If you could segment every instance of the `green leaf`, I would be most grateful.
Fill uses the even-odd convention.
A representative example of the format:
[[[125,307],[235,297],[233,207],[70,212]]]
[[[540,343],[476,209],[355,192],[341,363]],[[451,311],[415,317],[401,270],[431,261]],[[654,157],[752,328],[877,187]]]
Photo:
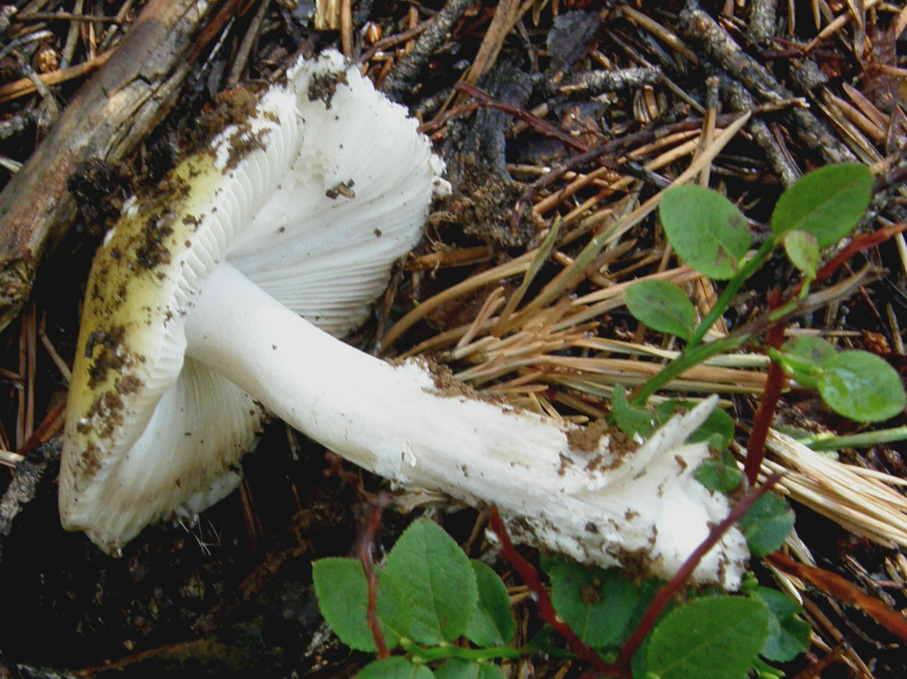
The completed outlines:
[[[688,438],[689,442],[707,442],[712,447],[718,450],[723,450],[727,449],[734,436],[735,430],[734,420],[723,410],[717,407],[710,414],[704,423]],[[663,424],[676,414],[687,412],[698,404],[697,402],[678,399],[667,399],[655,407],[653,413],[656,426]]]
[[[546,624],[542,626],[539,630],[528,642],[522,649],[526,653],[556,655],[559,653],[563,656],[563,645],[560,637],[551,626]]]
[[[808,281],[812,281],[816,276],[819,262],[820,252],[817,239],[814,235],[800,230],[792,230],[785,233],[783,240],[786,253],[792,264],[805,275]]]
[[[783,499],[772,493],[766,493],[753,504],[739,522],[739,526],[746,538],[750,552],[753,556],[760,557],[775,551],[780,548],[791,531],[793,527],[795,517],[793,511]]]
[[[788,662],[810,649],[811,626],[798,615],[803,611],[797,603],[781,592],[761,586],[754,589],[753,594],[767,605],[770,613],[769,624],[769,634],[759,655],[773,662]]]
[[[618,569],[591,568],[577,563],[561,561],[549,571],[551,582],[551,599],[557,613],[577,634],[588,645],[599,648],[616,646],[623,642],[644,612],[661,583],[653,580],[636,583],[625,578]]]
[[[782,346],[780,351],[768,350],[772,359],[780,363],[786,372],[790,374],[797,383],[805,388],[816,389],[824,364],[837,355],[837,350],[828,342],[818,337],[804,336],[799,336],[787,342]]]
[[[732,278],[739,270],[739,263],[750,247],[751,237],[747,229],[745,217],[731,202],[716,192],[699,186],[682,186],[666,190],[661,198],[659,212],[664,229],[669,241],[683,261],[696,270],[713,279],[724,280]]]
[[[802,358],[808,361],[813,365],[820,366],[830,359],[838,353],[834,346],[825,340],[818,337],[806,335],[802,335],[794,338],[785,343],[781,348],[783,352]]]
[[[694,478],[708,489],[727,495],[742,484],[743,474],[736,466],[727,464],[717,460],[704,460],[694,472]]]
[[[748,676],[752,676],[758,679],[785,679],[785,673],[779,669],[770,665],[761,658],[758,658],[753,662],[752,671]]]
[[[402,656],[395,656],[390,658],[373,661],[356,674],[356,679],[434,679],[434,674],[424,665],[416,664]]]
[[[392,577],[387,579],[380,569],[378,573],[377,610],[377,615],[383,631],[390,630],[396,638],[411,638],[411,624],[413,617],[413,612],[416,605],[412,595],[412,591],[408,584]]]
[[[478,606],[465,634],[469,640],[477,646],[485,648],[504,645],[510,642],[515,632],[515,626],[505,585],[492,568],[482,562],[470,560],[478,588]]]
[[[624,291],[624,300],[630,312],[635,318],[656,331],[676,335],[686,340],[692,337],[696,324],[696,310],[692,303],[681,289],[670,283],[658,280],[644,280],[633,283]]]
[[[682,605],[671,611],[653,631],[646,650],[646,669],[649,674],[665,679],[743,679],[762,647],[768,632],[769,609],[763,602],[752,598],[724,596],[725,597],[698,599]]]
[[[415,642],[432,645],[455,640],[463,634],[475,614],[478,600],[476,578],[468,559],[454,540],[442,529],[432,522],[421,520],[414,523],[403,533],[390,553],[379,578],[379,593],[387,586],[408,594],[410,606],[384,605],[379,598],[379,616]],[[400,603],[400,596],[388,599],[395,604]]]
[[[347,558],[326,558],[313,561],[313,576],[314,586],[320,610],[325,620],[340,640],[346,645],[355,650],[373,652],[377,651],[373,636],[367,622],[367,607],[368,591],[366,578],[362,565],[358,560]],[[393,632],[382,625],[382,630],[389,648],[395,648],[399,640]]]
[[[774,233],[779,236],[793,230],[803,231],[816,237],[818,246],[822,248],[835,244],[855,228],[866,209],[871,198],[874,179],[868,167],[861,164],[841,164],[822,167],[804,176],[782,194],[775,207],[771,219],[771,225]]]
[[[484,662],[478,662],[462,659],[455,658],[447,661],[435,670],[434,675],[437,679],[504,679],[504,675],[500,667],[492,663]]]
[[[649,437],[656,425],[653,413],[643,407],[634,406],[628,402],[623,385],[617,384],[613,389],[611,405],[611,413],[618,428],[627,436],[632,438],[638,434],[644,437]]]
[[[824,362],[817,383],[817,387],[822,398],[833,410],[854,420],[862,422],[875,422],[890,419],[903,411],[905,403],[904,389],[899,375],[884,359],[865,351],[854,350],[839,353]]]
[[[716,408],[711,413],[706,420],[688,439],[690,443],[705,441],[711,441],[714,437],[718,436],[718,445],[714,446],[720,450],[726,450],[729,446],[733,438],[735,431],[735,427],[733,419],[722,409]],[[689,404],[690,407],[696,404]]]

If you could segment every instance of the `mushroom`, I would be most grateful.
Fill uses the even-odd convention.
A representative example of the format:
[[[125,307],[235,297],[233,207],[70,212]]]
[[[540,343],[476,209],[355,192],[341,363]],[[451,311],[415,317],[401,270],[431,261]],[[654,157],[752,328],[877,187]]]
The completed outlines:
[[[605,566],[631,559],[657,575],[670,576],[728,510],[727,501],[696,483],[691,472],[709,454],[705,444],[682,445],[715,406],[710,400],[671,421],[642,445],[599,434],[484,398],[434,372],[424,359],[386,363],[337,339],[360,323],[385,285],[391,265],[419,241],[433,192],[443,191],[442,166],[403,109],[384,98],[335,52],[291,67],[287,84],[271,87],[246,122],[227,128],[214,141],[212,151],[189,156],[154,191],[132,200],[98,252],[88,283],[65,428],[59,502],[63,526],[84,532],[105,551],[115,554],[147,524],[175,514],[193,516],[229,493],[239,481],[239,458],[253,446],[267,410],[339,455],[401,485],[440,491],[473,505],[496,503],[519,539]],[[742,535],[732,530],[701,564],[694,577],[735,588],[748,555]]]

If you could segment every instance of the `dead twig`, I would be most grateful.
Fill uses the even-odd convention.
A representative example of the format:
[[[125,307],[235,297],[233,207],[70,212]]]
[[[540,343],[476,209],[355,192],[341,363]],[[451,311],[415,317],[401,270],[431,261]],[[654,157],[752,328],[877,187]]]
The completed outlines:
[[[38,75],[37,77],[45,86],[55,86],[73,80],[79,79],[96,71],[102,67],[112,55],[108,52],[100,55],[94,59],[77,65]],[[0,85],[0,104],[35,92],[37,88],[36,83],[30,78],[27,77]]]
[[[710,15],[704,11],[696,9],[685,9],[678,15],[681,29],[688,39],[699,42],[705,49],[708,56],[712,57],[727,74],[738,80],[764,101],[779,101],[793,98],[791,91],[779,83],[769,71],[744,52]],[[828,163],[854,162],[854,156],[826,127],[808,111],[795,108],[790,113],[796,124],[795,130],[802,143],[822,154]]]
[[[448,37],[450,31],[463,15],[468,8],[474,4],[474,0],[448,0],[444,7],[434,18],[416,41],[411,51],[399,61],[389,76],[384,81],[380,90],[392,99],[399,101],[405,98],[424,70],[432,55]]]
[[[105,56],[106,62],[68,107],[50,133],[0,195],[0,329],[4,328],[17,313],[28,296],[39,264],[49,246],[58,241],[75,217],[76,206],[67,189],[67,181],[81,162],[92,159],[115,162],[131,154],[176,102],[176,97],[196,58],[237,8],[236,1],[217,6],[201,0],[154,0],[146,7],[113,53]]]

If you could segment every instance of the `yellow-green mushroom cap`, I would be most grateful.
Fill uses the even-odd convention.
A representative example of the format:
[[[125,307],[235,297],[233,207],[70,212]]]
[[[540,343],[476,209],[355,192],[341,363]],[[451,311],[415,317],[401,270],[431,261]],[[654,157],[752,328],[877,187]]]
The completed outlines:
[[[240,480],[239,460],[254,444],[265,414],[255,400],[218,373],[186,357],[185,321],[212,270],[225,260],[289,308],[330,333],[340,335],[359,325],[384,287],[391,264],[417,243],[433,192],[439,189],[441,164],[404,110],[383,97],[335,52],[300,62],[288,71],[288,83],[267,90],[249,121],[223,130],[209,150],[184,159],[158,188],[130,201],[96,256],[88,282],[67,410],[59,495],[61,521],[67,530],[82,530],[105,551],[115,554],[146,525],[175,514],[192,516],[227,495]]]
[[[233,468],[244,452],[252,446],[263,415],[252,399],[219,375],[185,358],[186,342],[182,327],[207,274],[224,255],[225,238],[211,235],[241,212],[236,204],[221,197],[234,189],[211,155],[197,155],[183,162],[171,175],[161,195],[130,204],[96,255],[87,287],[67,409],[59,497],[62,524],[69,530],[85,530],[91,539],[108,552],[115,553],[143,527],[184,506],[187,510],[215,502],[235,486],[239,478]]]

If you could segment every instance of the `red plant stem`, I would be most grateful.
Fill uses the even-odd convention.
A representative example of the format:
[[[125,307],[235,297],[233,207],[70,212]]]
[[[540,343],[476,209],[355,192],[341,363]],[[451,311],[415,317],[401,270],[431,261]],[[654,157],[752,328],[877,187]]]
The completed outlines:
[[[377,614],[377,597],[378,577],[374,567],[372,548],[380,525],[382,513],[388,499],[382,494],[372,500],[368,521],[358,541],[357,549],[359,558],[365,573],[368,587],[367,598],[367,623],[371,631],[377,650],[378,658],[385,659],[391,656],[383,634]]]
[[[815,282],[822,282],[856,254],[861,252],[871,247],[879,245],[897,234],[907,230],[907,224],[900,223],[883,227],[873,232],[859,235],[853,238],[842,250],[817,272]],[[799,294],[799,287],[794,291],[794,295]]]
[[[747,452],[744,464],[744,473],[750,487],[755,486],[765,455],[765,446],[770,426],[775,414],[786,380],[784,371],[780,364],[771,361],[761,400],[754,419],[754,424],[747,445]],[[776,349],[780,348],[784,340],[785,323],[779,322],[772,325],[766,333],[766,346]],[[776,288],[768,292],[769,309],[776,309],[781,301],[781,292]]]
[[[616,664],[622,673],[628,677],[632,676],[632,658],[645,638],[649,633],[664,608],[688,581],[701,560],[760,497],[770,490],[781,478],[781,474],[775,473],[770,476],[764,484],[749,491],[729,513],[727,517],[711,529],[708,537],[697,547],[671,580],[659,590],[634,631],[621,648]]]
[[[328,463],[325,476],[334,477],[354,487],[362,506],[371,507],[367,522],[360,523],[361,532],[357,540],[357,553],[367,581],[367,612],[366,619],[380,658],[388,658],[390,654],[377,615],[377,592],[378,580],[374,565],[372,550],[380,525],[381,513],[389,501],[384,494],[372,495],[363,488],[360,475],[350,471],[344,464],[344,459],[334,453],[326,452],[325,457]]]
[[[357,540],[357,553],[367,581],[367,622],[377,649],[377,654],[382,660],[391,656],[377,615],[377,597],[378,577],[375,570],[372,549],[380,526],[383,509],[391,502],[390,497],[386,493],[370,494],[362,487],[361,478],[358,474],[351,472],[345,467],[343,458],[328,451],[325,455],[328,466],[324,474],[329,477],[335,477],[354,487],[360,499],[360,506],[371,507],[367,521],[360,523],[361,532]]]
[[[747,445],[747,451],[744,467],[744,473],[750,486],[755,485],[765,454],[765,445],[769,429],[775,413],[786,381],[786,377],[782,367],[776,362],[772,361],[769,368],[762,398],[754,419],[754,424]],[[816,273],[816,283],[825,280],[858,253],[883,242],[907,229],[907,224],[896,224],[880,228],[874,232],[857,236],[840,252]],[[780,322],[772,325],[768,330],[766,336],[766,345],[777,350],[783,343],[785,325]],[[782,304],[780,292],[776,289],[770,291],[768,301],[770,309],[776,309]],[[792,297],[798,295],[802,287],[802,283],[794,289]]]
[[[329,478],[337,478],[342,482],[348,484],[357,490],[360,495],[364,493],[360,483],[361,479],[359,475],[353,472],[349,471],[345,464],[345,459],[336,454],[328,451],[324,455],[327,466],[323,474]]]
[[[846,663],[844,649],[842,645],[836,645],[833,649],[824,656],[814,660],[810,660],[811,664],[791,679],[816,679],[822,677],[826,669],[834,665]]]
[[[596,651],[580,640],[574,631],[562,620],[558,617],[547,591],[542,584],[535,568],[516,551],[496,506],[491,506],[489,513],[489,523],[501,543],[501,557],[511,564],[529,589],[542,620],[553,627],[564,639],[570,651],[579,659],[588,662],[594,669],[598,676],[621,676],[616,667],[605,662]]]

